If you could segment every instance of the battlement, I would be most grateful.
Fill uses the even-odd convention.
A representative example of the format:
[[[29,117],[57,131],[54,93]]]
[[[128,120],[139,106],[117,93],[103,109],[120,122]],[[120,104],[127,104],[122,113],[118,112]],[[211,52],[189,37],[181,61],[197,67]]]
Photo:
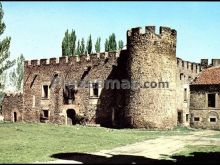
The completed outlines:
[[[23,93],[19,92],[9,92],[11,93],[7,92],[9,93],[5,93],[5,97],[18,97],[23,96]]]
[[[145,26],[145,28],[137,27],[127,31],[127,36],[129,37],[139,35],[149,34],[153,34],[159,37],[160,38],[161,38],[165,37],[170,36],[174,38],[176,38],[177,32],[175,29],[170,29],[172,28],[160,26],[159,29],[159,34],[156,34],[156,30],[155,26]]]
[[[201,69],[201,64],[199,63],[191,62],[182,60],[181,58],[177,58],[177,66],[178,68],[182,68],[184,70],[188,70],[194,73],[199,73],[200,72],[202,68]]]
[[[66,56],[57,58],[43,59],[38,60],[24,61],[24,66],[27,67],[44,66],[57,65],[61,64],[61,65],[65,64],[86,63],[91,63],[95,64],[97,61],[109,59],[115,60],[116,63],[118,56],[119,58],[120,52],[121,51],[115,51],[113,52],[106,52],[90,54],[86,55],[76,56]]]

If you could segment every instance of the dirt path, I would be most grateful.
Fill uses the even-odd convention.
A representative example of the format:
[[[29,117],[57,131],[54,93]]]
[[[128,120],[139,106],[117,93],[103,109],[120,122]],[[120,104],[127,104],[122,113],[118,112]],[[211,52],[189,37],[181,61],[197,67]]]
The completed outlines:
[[[192,133],[191,135],[173,136],[167,136],[156,138],[157,139],[148,140],[121,147],[119,147],[109,150],[103,150],[98,152],[92,153],[90,154],[94,155],[98,155],[101,156],[110,157],[113,155],[125,155],[142,156],[154,159],[159,159],[164,158],[173,154],[179,151],[185,147],[183,146],[190,145],[219,145],[220,147],[220,139],[218,138],[209,138],[205,136],[207,136],[214,135],[219,133],[219,131],[205,130],[200,130],[202,131],[197,131]],[[46,162],[49,163],[66,163],[64,164],[70,163],[74,164],[75,163],[81,163],[76,161],[60,160],[54,160],[56,161]]]

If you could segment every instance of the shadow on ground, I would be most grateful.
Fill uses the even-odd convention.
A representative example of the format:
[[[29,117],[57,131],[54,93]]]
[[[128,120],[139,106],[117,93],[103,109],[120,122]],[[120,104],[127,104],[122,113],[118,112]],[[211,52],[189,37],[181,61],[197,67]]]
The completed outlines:
[[[55,158],[65,160],[72,160],[76,161],[81,162],[84,164],[176,164],[174,163],[183,164],[197,164],[195,163],[204,164],[219,164],[220,160],[220,152],[212,152],[208,153],[200,152],[195,152],[188,156],[175,156],[169,157],[174,160],[167,160],[161,159],[163,160],[153,159],[141,156],[123,155],[112,155],[112,157],[108,157],[83,153],[58,153],[51,156],[53,158]]]

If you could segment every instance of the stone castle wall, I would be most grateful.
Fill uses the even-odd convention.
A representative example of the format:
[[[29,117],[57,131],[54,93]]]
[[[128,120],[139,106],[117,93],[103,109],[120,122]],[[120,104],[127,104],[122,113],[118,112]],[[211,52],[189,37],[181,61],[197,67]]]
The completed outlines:
[[[139,128],[141,127],[153,129],[168,129],[177,126],[177,113],[182,112],[182,125],[189,125],[189,120],[187,121],[186,117],[189,113],[190,95],[189,84],[200,72],[204,68],[209,67],[207,59],[202,59],[201,64],[188,62],[176,57],[176,39],[177,35],[176,30],[165,27],[160,27],[160,33],[156,34],[154,26],[148,26],[144,29],[138,28],[133,28],[127,32],[127,49],[119,52],[109,52],[87,55],[82,55],[80,58],[76,56],[55,58],[37,60],[25,61],[24,70],[24,84],[22,97],[6,97],[2,107],[5,109],[4,117],[8,120],[12,120],[13,109],[17,109],[20,114],[18,121],[31,122],[41,122],[40,119],[43,110],[49,110],[49,116],[48,123],[67,124],[67,109],[73,109],[79,115],[87,117],[87,123],[97,123],[103,126],[120,127],[132,127]],[[142,84],[147,81],[152,82],[168,82],[169,88],[150,88],[126,89],[110,89],[102,88],[98,98],[90,97],[90,88],[77,88],[74,102],[70,104],[64,104],[65,86],[83,80],[87,81],[94,80],[108,80],[110,79],[122,81],[124,79],[140,82]],[[43,85],[49,85],[49,99],[42,98],[42,89]],[[219,60],[214,58],[211,65],[219,65]]]
[[[197,63],[192,63],[188,61],[185,61],[179,58],[177,58],[177,73],[176,77],[177,81],[177,89],[176,87],[177,95],[177,113],[179,112],[181,115],[181,122],[177,124],[188,126],[190,122],[189,108],[190,100],[190,92],[189,85],[198,75],[201,72],[202,68],[201,64]]]
[[[176,60],[176,30],[165,27],[160,27],[160,34],[155,34],[155,27],[145,27],[145,31],[140,28],[134,28],[128,31],[127,35],[127,48],[129,56],[128,63],[129,61],[129,66],[131,81],[138,81],[142,84],[147,81],[152,82],[169,82],[169,88],[148,88],[132,89],[128,97],[130,98],[129,103],[127,107],[127,116],[130,121],[130,125],[134,127],[157,128],[161,129],[168,128],[172,128],[177,125],[176,118],[176,67],[177,69]]]
[[[65,85],[67,85],[76,81],[80,81],[83,77],[83,80],[105,80],[111,74],[112,68],[116,64],[118,56],[118,52],[111,52],[107,53],[93,54],[89,56],[83,56],[79,58],[75,56],[67,57],[60,57],[59,59],[51,58],[49,61],[45,59],[39,61],[37,60],[25,61],[24,82],[24,116],[24,121],[29,122],[40,122],[40,114],[43,109],[48,109],[50,112],[49,122],[56,123],[65,124],[66,120],[66,109],[74,109],[76,113],[88,117],[89,122],[95,122],[96,118],[96,110],[99,103],[100,105],[100,100],[91,98],[90,99],[89,88],[82,88],[78,89],[75,95],[75,100],[73,104],[65,105],[63,101]],[[61,80],[52,88],[50,88],[49,99],[42,99],[42,87],[44,84],[51,85],[55,75],[57,75],[58,80]],[[82,76],[87,70],[88,72],[84,77]],[[33,100],[35,97],[35,106],[33,106]],[[89,71],[88,70],[89,67],[91,67]]]
[[[2,115],[4,116],[4,120],[7,121],[14,121],[16,117],[16,121],[20,122],[23,121],[23,95],[20,93],[12,94],[5,94],[4,98],[2,102]]]
[[[218,85],[191,85],[190,87],[191,93],[190,98],[191,96],[190,109],[191,121],[190,126],[195,128],[212,129],[220,129],[220,122],[219,118],[220,114],[220,91],[219,93],[220,86]],[[214,93],[216,94],[216,98],[215,103],[216,101],[216,106],[214,107],[208,107],[208,103],[207,94],[209,94],[210,93]],[[210,122],[210,118],[216,118],[216,122]],[[200,119],[198,120],[200,121],[195,121],[194,119],[195,117]]]

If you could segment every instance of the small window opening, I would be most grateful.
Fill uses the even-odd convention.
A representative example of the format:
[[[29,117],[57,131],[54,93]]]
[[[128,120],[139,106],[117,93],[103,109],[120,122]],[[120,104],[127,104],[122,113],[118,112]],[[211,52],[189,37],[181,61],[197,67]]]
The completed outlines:
[[[208,107],[215,107],[215,94],[208,94]]]
[[[194,121],[200,121],[200,118],[198,117],[194,117]]]
[[[184,88],[184,101],[187,101],[187,88]]]
[[[216,118],[210,118],[210,122],[216,122]]]
[[[48,85],[43,85],[43,98],[46,98],[44,99],[48,98],[48,93],[49,89],[48,91]]]
[[[186,122],[190,121],[189,120],[189,114],[186,114]]]
[[[98,97],[98,83],[93,83],[93,93],[95,97]]]

